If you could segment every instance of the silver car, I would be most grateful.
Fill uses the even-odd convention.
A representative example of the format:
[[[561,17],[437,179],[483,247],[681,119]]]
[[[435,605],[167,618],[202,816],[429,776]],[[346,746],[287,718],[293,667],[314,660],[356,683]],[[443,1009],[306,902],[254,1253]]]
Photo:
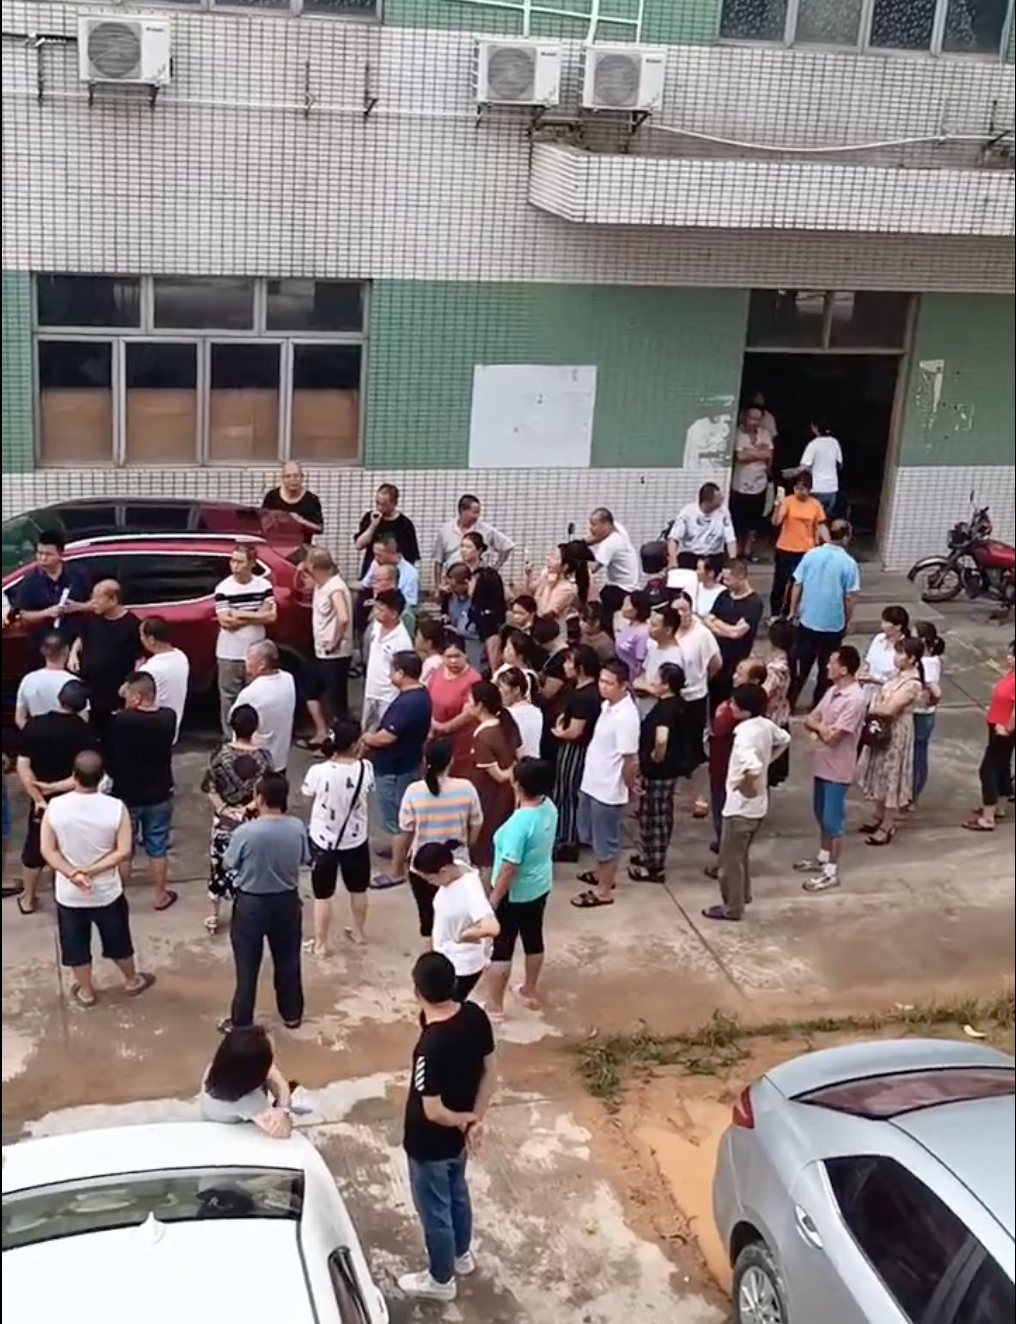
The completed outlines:
[[[1014,1164],[1016,1160],[1016,1061],[988,1046],[951,1041],[908,1039],[861,1043],[800,1056],[775,1068],[741,1094],[719,1152],[713,1190],[715,1220],[733,1268],[734,1324],[1013,1324],[1016,1301],[1014,1286]]]

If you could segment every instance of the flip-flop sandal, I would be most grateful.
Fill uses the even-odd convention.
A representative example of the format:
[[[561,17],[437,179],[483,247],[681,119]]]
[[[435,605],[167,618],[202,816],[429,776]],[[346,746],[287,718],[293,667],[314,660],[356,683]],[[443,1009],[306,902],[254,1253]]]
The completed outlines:
[[[153,973],[147,972],[140,972],[141,983],[132,988],[125,988],[124,992],[126,996],[134,998],[142,995],[150,989],[156,982],[156,977]]]
[[[27,902],[23,893],[18,893],[16,897],[16,905],[19,913],[24,916],[29,916],[35,914],[38,908],[38,903],[34,898],[31,902]]]
[[[345,938],[354,945],[361,947],[367,945],[367,940],[356,933],[351,926],[344,926],[343,933]]]
[[[372,890],[387,890],[404,885],[408,881],[404,878],[395,878],[387,874],[379,874],[372,877],[369,885]]]
[[[208,934],[213,935],[217,934],[219,927],[219,921],[217,917],[207,916],[203,922],[203,926]]]
[[[881,829],[881,822],[868,822],[864,823],[859,827],[858,832],[863,835],[872,835]]]
[[[873,847],[885,847],[891,844],[896,834],[896,828],[888,830],[879,828],[865,838],[866,844]]]
[[[81,986],[77,984],[73,984],[70,989],[70,995],[76,1005],[83,1009],[88,1010],[94,1008],[98,1000],[94,994],[90,999],[85,995]]]
[[[605,899],[598,896],[592,891],[584,891],[571,898],[571,905],[576,908],[583,909],[591,909],[612,906],[614,902],[613,898]]]
[[[971,818],[962,822],[961,826],[966,830],[973,832],[986,833],[990,833],[996,830],[994,826],[980,820]]]
[[[577,881],[593,886],[599,882],[595,872],[586,870],[577,874]]]
[[[310,752],[320,752],[324,742],[313,740],[305,737],[301,737],[294,740],[294,744],[301,749]]]
[[[707,919],[717,921],[736,922],[740,922],[740,917],[729,914],[722,905],[715,905],[702,910],[702,916]]]
[[[164,904],[156,905],[152,908],[158,913],[161,913],[171,908],[179,899],[179,894],[173,890],[169,890],[165,895]]]
[[[661,871],[656,871],[650,870],[641,865],[629,867],[627,871],[628,877],[633,881],[654,883],[661,884],[666,882],[666,875]]]

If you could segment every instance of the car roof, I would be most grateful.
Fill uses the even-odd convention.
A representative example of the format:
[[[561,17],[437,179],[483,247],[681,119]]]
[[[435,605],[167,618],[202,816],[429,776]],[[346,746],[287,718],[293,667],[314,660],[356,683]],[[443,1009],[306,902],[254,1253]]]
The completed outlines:
[[[949,1102],[908,1113],[894,1119],[893,1125],[920,1145],[956,1177],[995,1218],[1011,1238],[1016,1236],[1016,1183],[1014,1177],[1016,1158],[1016,1097],[1010,1095],[976,1100]]]
[[[190,497],[161,497],[114,494],[107,496],[97,496],[60,500],[49,505],[25,512],[28,517],[43,516],[65,509],[83,509],[107,507],[112,504],[129,504],[133,506],[157,506],[173,508],[186,508],[199,507],[203,510],[216,511],[236,511],[259,514],[259,508],[255,505],[218,499],[210,499]]]
[[[176,1324],[188,1320],[285,1320],[287,1324],[317,1324],[299,1245],[298,1223],[290,1220],[207,1219],[190,1222],[152,1224],[66,1237],[3,1252],[3,1306],[12,1319],[74,1320],[76,1324],[134,1324],[140,1316],[148,1324]]]
[[[769,1069],[765,1078],[787,1097],[791,1098],[840,1083],[875,1076],[915,1071],[970,1067],[1014,1068],[1014,1058],[987,1045],[948,1039],[903,1038],[860,1042],[800,1055]]]
[[[25,1140],[3,1149],[2,1193],[6,1194],[34,1187],[125,1173],[137,1173],[180,1168],[261,1167],[305,1172],[321,1163],[316,1150],[300,1133],[283,1140],[272,1139],[253,1126],[188,1121],[95,1129]]]

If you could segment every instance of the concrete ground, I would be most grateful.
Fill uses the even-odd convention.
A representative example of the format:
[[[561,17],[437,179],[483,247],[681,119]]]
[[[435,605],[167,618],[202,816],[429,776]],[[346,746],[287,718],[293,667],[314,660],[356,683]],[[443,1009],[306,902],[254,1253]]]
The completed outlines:
[[[976,800],[985,703],[1011,631],[959,610],[943,614],[939,628],[948,629],[945,694],[932,749],[931,785],[919,811],[887,850],[869,849],[855,833],[848,843],[841,890],[820,896],[804,895],[791,863],[813,849],[807,745],[801,732],[795,741],[792,779],[778,794],[756,853],[757,899],[744,924],[715,926],[699,917],[716,892],[701,870],[709,861],[707,828],[685,816],[678,823],[665,886],[623,883],[614,908],[580,913],[567,903],[577,887],[573,868],[560,868],[549,913],[545,1012],[513,1006],[500,1032],[502,1084],[487,1154],[473,1168],[481,1272],[447,1311],[399,1301],[393,1277],[420,1261],[420,1243],[408,1200],[399,1142],[405,1077],[415,1027],[408,973],[417,949],[412,898],[404,888],[372,897],[371,946],[307,964],[308,1018],[293,1035],[278,1027],[266,979],[259,1009],[274,1031],[283,1069],[313,1092],[312,1129],[353,1211],[397,1321],[442,1318],[470,1324],[626,1324],[629,1319],[705,1324],[724,1319],[724,1307],[681,1220],[632,1168],[630,1137],[584,1092],[575,1075],[571,1046],[594,1034],[643,1026],[669,1032],[701,1023],[720,1007],[745,1019],[792,1018],[824,1008],[842,1013],[1001,988],[1014,970],[1014,849],[1011,824],[986,837],[962,832],[958,822]],[[207,813],[195,787],[209,747],[197,737],[180,754],[172,873],[182,901],[165,915],[152,914],[142,877],[129,890],[141,964],[157,973],[157,987],[137,1003],[118,995],[112,977],[101,1007],[86,1013],[67,1003],[56,961],[51,898],[36,917],[22,918],[10,901],[2,907],[4,1138],[185,1112],[216,1043],[215,1022],[227,1009],[231,986],[228,936],[208,937],[202,929]],[[906,600],[897,583],[874,583],[858,612],[859,635],[873,632],[880,602]]]

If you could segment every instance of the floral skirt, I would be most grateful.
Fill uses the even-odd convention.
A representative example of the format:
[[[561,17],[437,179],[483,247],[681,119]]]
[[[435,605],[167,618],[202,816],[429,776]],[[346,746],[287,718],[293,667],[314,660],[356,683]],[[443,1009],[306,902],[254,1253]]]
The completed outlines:
[[[211,828],[209,850],[209,896],[217,900],[232,900],[235,892],[235,875],[225,867],[224,858],[236,825],[224,826],[218,820],[214,820]]]

